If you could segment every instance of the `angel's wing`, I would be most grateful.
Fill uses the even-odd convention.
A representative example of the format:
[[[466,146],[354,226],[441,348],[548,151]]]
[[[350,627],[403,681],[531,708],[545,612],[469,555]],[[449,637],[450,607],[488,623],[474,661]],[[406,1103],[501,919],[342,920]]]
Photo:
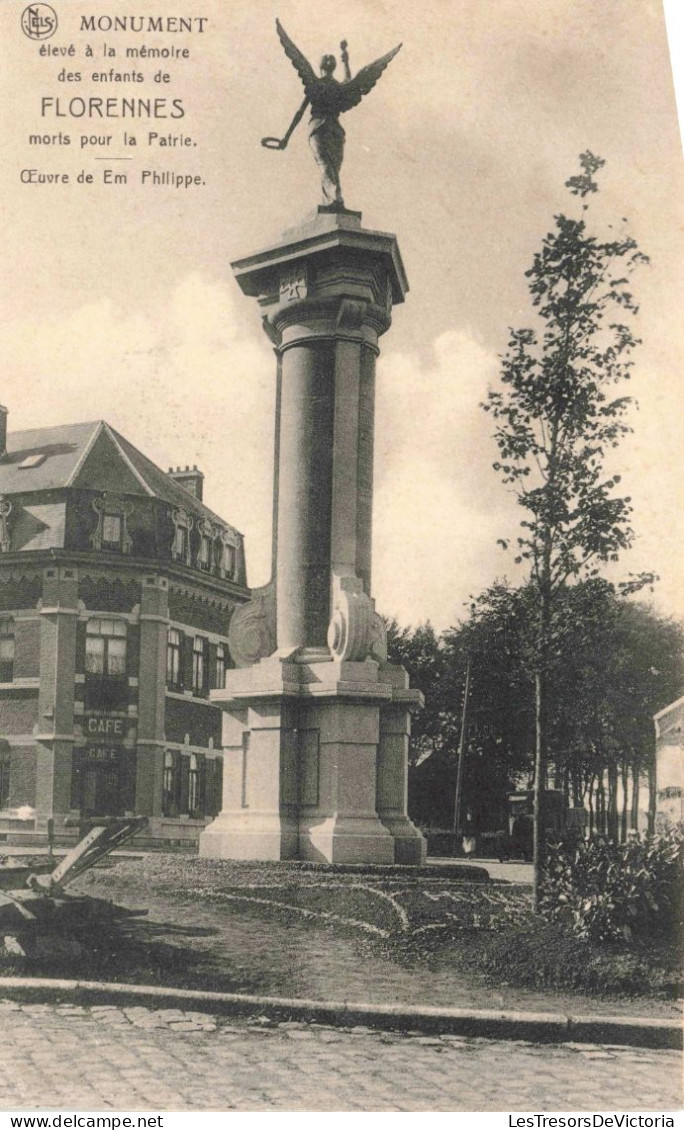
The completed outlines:
[[[309,99],[318,81],[314,71],[307,59],[290,38],[285,31],[279,20],[276,18],[276,29],[282,45],[288,57],[297,71],[302,82],[306,93]]]
[[[371,90],[389,63],[399,51],[403,44],[399,44],[392,50],[374,62],[361,69],[353,79],[342,84],[338,90],[338,104],[341,112],[347,111],[359,103],[364,95]]]

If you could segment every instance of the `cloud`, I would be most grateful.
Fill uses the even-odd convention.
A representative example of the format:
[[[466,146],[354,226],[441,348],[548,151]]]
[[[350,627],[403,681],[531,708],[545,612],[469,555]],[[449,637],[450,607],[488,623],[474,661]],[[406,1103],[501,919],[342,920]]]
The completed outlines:
[[[10,410],[10,430],[104,418],[162,467],[197,463],[205,473],[205,501],[246,534],[250,584],[264,584],[270,573],[275,368],[271,347],[233,297],[233,287],[193,272],[142,311],[128,313],[108,298],[94,301],[38,325],[28,320],[7,323],[0,347],[4,375],[2,400]],[[497,455],[491,435],[492,420],[479,406],[500,368],[496,354],[464,327],[441,333],[427,351],[393,352],[386,347],[378,363],[375,462],[373,590],[379,610],[410,624],[429,618],[440,628],[454,622],[469,597],[506,573],[513,582],[520,577],[510,554],[496,547],[498,537],[515,537],[521,513],[491,467]],[[673,610],[681,607],[681,556],[668,551],[666,534],[672,529],[673,493],[662,488],[678,451],[677,416],[669,411],[665,384],[656,396],[654,373],[644,369],[632,383],[643,408],[634,417],[635,432],[615,455],[615,468],[623,474],[622,488],[634,498],[636,545],[614,570],[615,578],[643,569],[656,569],[663,577],[655,598]]]
[[[191,274],[180,281],[163,302],[144,313],[126,314],[108,298],[81,306],[67,316],[40,324],[18,321],[7,325],[0,351],[5,377],[2,397],[10,411],[10,430],[104,418],[162,467],[196,462],[205,473],[205,499],[222,515],[248,534],[251,583],[262,581],[270,566],[274,380],[271,348],[253,330],[247,334],[241,329],[228,286]]]
[[[515,507],[491,467],[496,454],[491,435],[491,420],[479,407],[498,371],[498,359],[465,330],[451,330],[437,337],[427,363],[417,354],[390,354],[379,366],[376,423],[376,487],[374,517],[374,588],[379,609],[407,623],[429,616],[438,626],[449,625],[459,616],[470,593],[479,591],[512,564],[497,549],[495,540],[516,527]]]

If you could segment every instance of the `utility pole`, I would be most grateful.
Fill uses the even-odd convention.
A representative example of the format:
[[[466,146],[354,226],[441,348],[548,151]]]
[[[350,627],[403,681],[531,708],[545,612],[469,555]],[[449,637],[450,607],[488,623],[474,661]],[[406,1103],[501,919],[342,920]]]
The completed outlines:
[[[471,663],[470,655],[468,655],[466,671],[462,715],[458,751],[457,774],[454,803],[453,830],[454,837],[458,837],[461,833],[461,823],[460,816],[465,743],[467,720],[467,709],[469,692]]]

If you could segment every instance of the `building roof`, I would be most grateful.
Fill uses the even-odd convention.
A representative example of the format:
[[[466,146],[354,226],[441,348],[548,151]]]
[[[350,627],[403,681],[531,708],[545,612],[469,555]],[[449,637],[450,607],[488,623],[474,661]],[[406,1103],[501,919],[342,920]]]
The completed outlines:
[[[7,451],[0,459],[0,495],[22,494],[77,487],[93,487],[95,483],[90,472],[96,446],[106,445],[111,456],[118,459],[122,477],[121,492],[147,495],[226,526],[230,524],[217,515],[192,494],[159,468],[105,421],[99,421],[43,428],[11,433],[7,437]],[[116,490],[116,477],[111,475],[106,488]]]
[[[100,421],[36,429],[12,433],[7,436],[7,451],[0,459],[0,494],[10,494],[48,490],[68,486],[81,458],[101,425]],[[45,459],[34,467],[21,467],[22,463],[31,457],[45,454]]]

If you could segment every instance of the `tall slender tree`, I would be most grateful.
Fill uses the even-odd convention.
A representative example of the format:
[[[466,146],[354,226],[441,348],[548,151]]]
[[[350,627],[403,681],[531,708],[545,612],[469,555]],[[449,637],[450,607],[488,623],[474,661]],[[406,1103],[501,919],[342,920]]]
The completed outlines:
[[[606,162],[587,151],[580,158],[581,172],[566,181],[566,187],[581,203],[579,216],[556,215],[554,229],[546,235],[526,277],[538,327],[513,330],[502,362],[501,387],[491,391],[483,407],[493,415],[501,460],[494,465],[525,511],[516,561],[528,561],[537,614],[534,672],[535,706],[534,897],[537,902],[545,849],[543,804],[547,767],[548,673],[554,634],[554,599],[559,590],[574,578],[595,575],[601,562],[614,561],[632,539],[629,498],[615,493],[620,477],[605,470],[606,455],[630,429],[623,419],[630,397],[610,395],[615,385],[629,379],[631,355],[638,341],[628,323],[638,311],[630,287],[630,274],[647,260],[627,233],[603,239],[588,232],[587,199],[599,189],[595,176]]]

